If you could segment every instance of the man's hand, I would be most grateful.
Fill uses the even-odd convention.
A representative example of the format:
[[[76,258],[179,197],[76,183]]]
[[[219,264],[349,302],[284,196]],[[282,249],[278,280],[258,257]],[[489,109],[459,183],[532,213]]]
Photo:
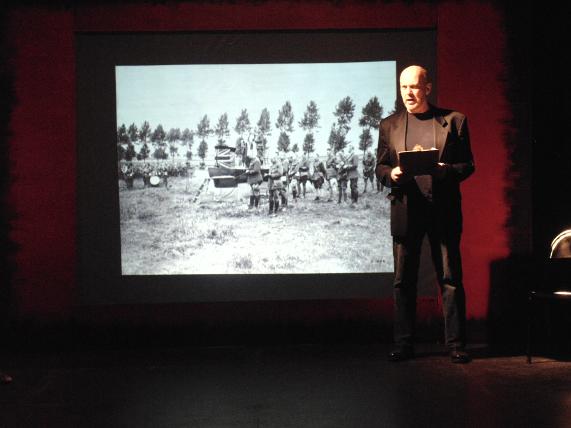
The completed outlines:
[[[439,162],[434,169],[432,173],[432,176],[437,179],[442,179],[446,175],[447,169],[445,164],[440,162]]]
[[[396,183],[398,183],[403,180],[404,174],[402,170],[401,170],[399,165],[391,170],[391,179]]]

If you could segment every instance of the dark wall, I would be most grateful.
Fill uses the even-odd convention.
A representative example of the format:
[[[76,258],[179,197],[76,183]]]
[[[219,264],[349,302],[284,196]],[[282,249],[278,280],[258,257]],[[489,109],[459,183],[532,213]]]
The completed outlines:
[[[76,308],[76,231],[75,60],[74,31],[151,31],[380,28],[389,29],[433,28],[437,30],[438,105],[463,111],[469,117],[476,172],[463,186],[465,229],[463,244],[464,265],[469,319],[484,320],[489,316],[492,262],[508,257],[513,250],[511,242],[517,234],[519,252],[531,252],[531,219],[521,210],[531,211],[528,179],[520,173],[531,167],[527,151],[516,160],[512,156],[513,152],[529,145],[529,129],[521,125],[521,112],[528,113],[527,88],[514,88],[508,77],[514,58],[525,57],[512,37],[513,31],[526,32],[505,17],[501,7],[482,1],[450,2],[402,2],[358,1],[335,2],[267,1],[213,1],[200,3],[154,2],[134,2],[123,5],[80,3],[76,6],[31,4],[10,7],[5,14],[4,53],[7,65],[3,70],[3,83],[13,102],[2,118],[2,126],[9,120],[9,134],[6,138],[5,198],[7,203],[3,225],[9,233],[3,244],[6,249],[4,290],[8,295],[13,318],[18,322],[55,323],[80,319],[88,324],[117,323],[127,326],[151,324],[180,324],[188,321],[215,324],[221,319],[228,324],[273,322],[309,326],[329,321],[351,323],[388,320],[392,317],[389,301],[258,302],[226,304],[140,307],[125,307],[80,309]],[[421,303],[421,318],[429,323],[436,320],[439,302],[433,298]],[[507,89],[519,91],[519,104],[514,106]]]
[[[534,240],[537,244],[538,254],[542,258],[549,253],[549,244],[554,237],[565,228],[571,228],[571,193],[568,189],[569,177],[571,169],[571,146],[568,140],[568,121],[570,109],[563,100],[570,98],[571,89],[564,83],[568,78],[568,67],[563,55],[557,54],[560,45],[569,41],[568,33],[565,29],[567,17],[559,13],[556,7],[545,7],[538,5],[534,11],[532,24],[534,45],[538,47],[534,50],[533,111],[534,124],[533,131],[533,148],[534,170],[533,182],[534,194]]]

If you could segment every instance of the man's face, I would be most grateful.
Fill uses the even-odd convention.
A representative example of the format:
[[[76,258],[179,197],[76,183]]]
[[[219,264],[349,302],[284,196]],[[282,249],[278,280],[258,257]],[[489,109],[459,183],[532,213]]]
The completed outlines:
[[[415,67],[409,67],[402,71],[400,78],[400,90],[402,99],[406,109],[410,113],[421,113],[426,112],[429,108],[427,96],[430,94],[431,88],[431,84],[425,82],[420,69]]]

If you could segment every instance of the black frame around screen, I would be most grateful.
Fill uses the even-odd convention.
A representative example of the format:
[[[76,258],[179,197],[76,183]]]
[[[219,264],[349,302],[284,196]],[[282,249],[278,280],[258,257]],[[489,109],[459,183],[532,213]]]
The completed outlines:
[[[276,300],[381,298],[392,296],[392,273],[358,274],[318,274],[125,276],[121,276],[119,206],[117,175],[115,65],[302,63],[370,61],[392,60],[397,62],[397,76],[407,65],[420,64],[431,70],[434,84],[431,98],[436,100],[436,31],[432,29],[419,30],[356,30],[161,33],[76,33],[77,68],[78,242],[78,268],[79,304],[104,304]],[[419,294],[433,294],[432,285],[419,284]]]

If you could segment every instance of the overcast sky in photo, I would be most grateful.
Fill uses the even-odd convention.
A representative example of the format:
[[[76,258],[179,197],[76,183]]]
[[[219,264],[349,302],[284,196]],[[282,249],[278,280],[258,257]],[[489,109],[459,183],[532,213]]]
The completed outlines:
[[[396,61],[376,61],[368,62],[282,64],[238,64],[116,66],[117,125],[135,123],[139,128],[143,121],[148,121],[152,130],[161,123],[166,133],[172,128],[196,130],[198,124],[205,114],[209,117],[211,129],[215,127],[220,117],[227,112],[230,134],[226,142],[233,147],[238,135],[233,129],[242,110],[247,109],[251,125],[256,126],[263,108],[268,108],[272,125],[268,153],[275,153],[280,132],[275,126],[279,111],[287,100],[291,102],[294,118],[294,132],[290,134],[290,149],[296,142],[301,151],[305,133],[298,125],[310,101],[316,102],[320,117],[319,126],[314,132],[316,153],[324,156],[331,127],[337,121],[333,113],[339,101],[347,96],[351,97],[356,106],[348,139],[357,148],[362,130],[358,125],[362,109],[372,97],[377,96],[386,116],[393,110],[396,98]],[[213,155],[217,137],[213,136],[207,140],[209,146],[208,157]],[[377,145],[378,133],[373,132],[373,148]],[[198,148],[198,137],[194,138],[193,153]]]

